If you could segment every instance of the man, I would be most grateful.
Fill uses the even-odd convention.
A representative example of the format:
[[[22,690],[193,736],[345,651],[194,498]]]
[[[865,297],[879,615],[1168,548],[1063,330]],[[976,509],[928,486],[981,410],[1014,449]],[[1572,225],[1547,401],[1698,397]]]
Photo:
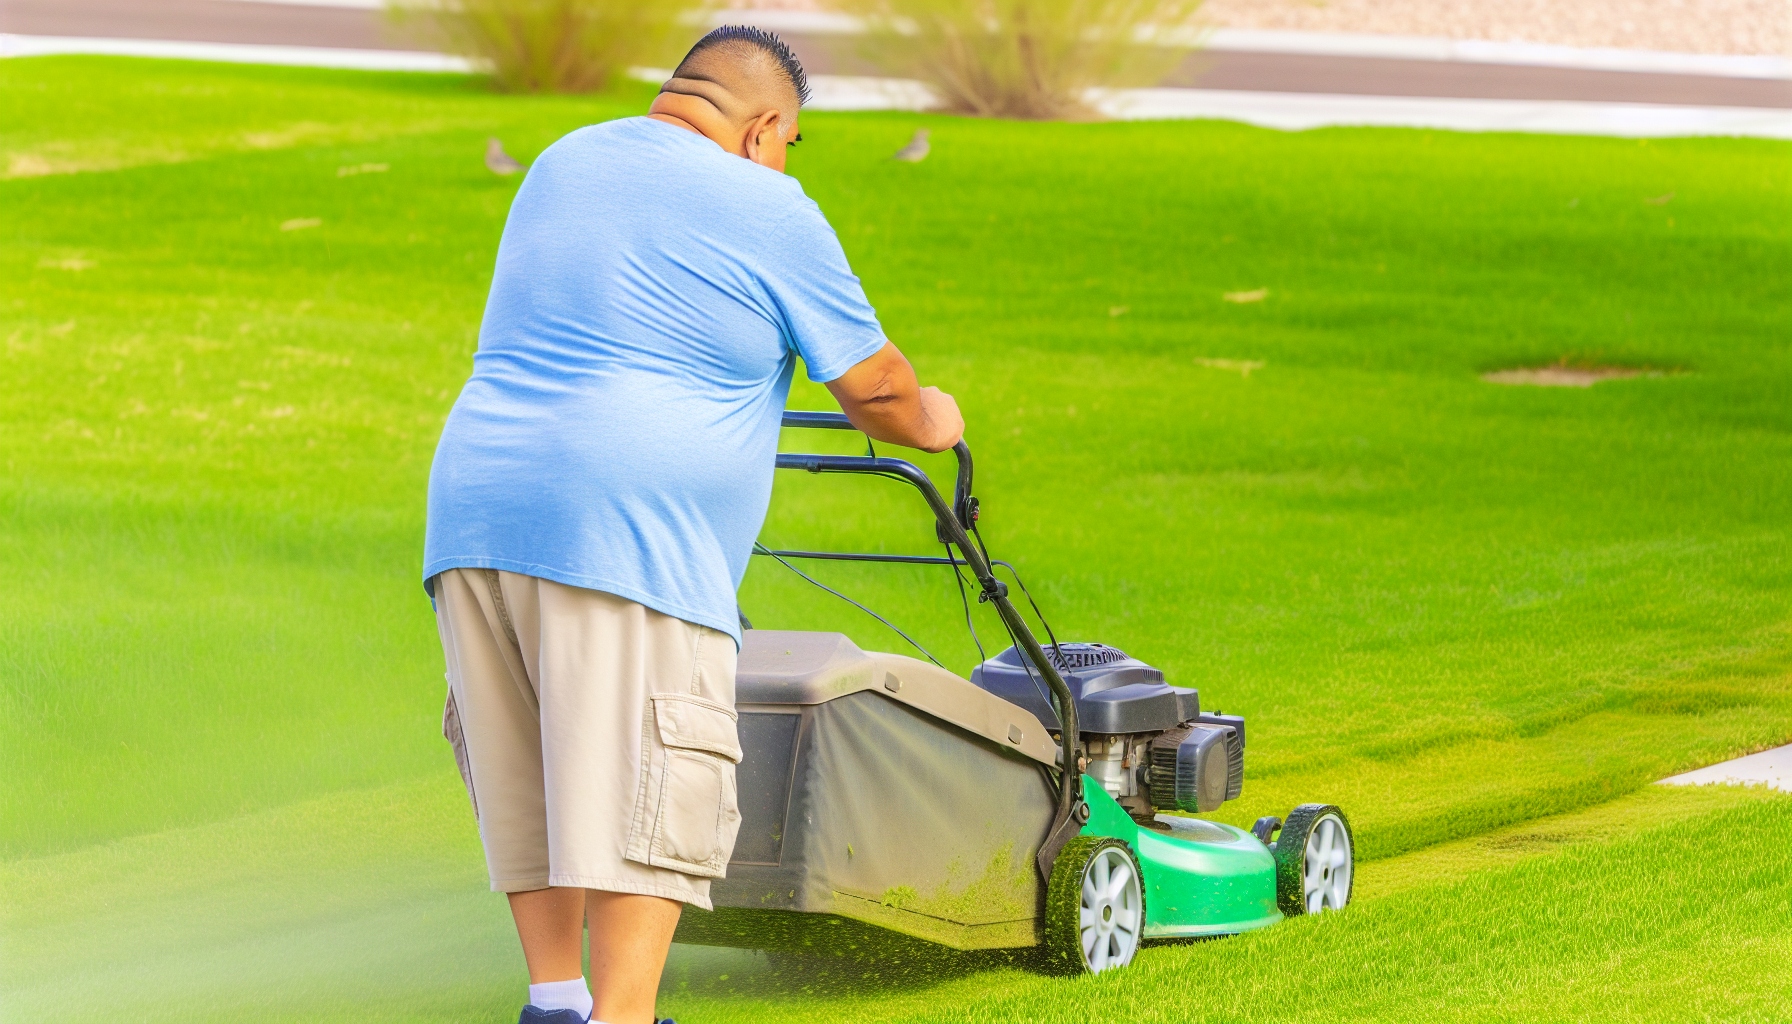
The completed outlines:
[[[505,226],[472,374],[448,418],[431,471],[424,576],[436,605],[450,688],[443,722],[474,805],[493,890],[507,892],[531,979],[522,1022],[648,1024],[663,963],[683,904],[709,909],[709,879],[723,876],[736,828],[734,672],[741,627],[735,595],[769,500],[779,424],[796,358],[830,390],[854,425],[876,439],[937,452],[953,446],[964,427],[952,397],[918,384],[909,363],[884,335],[825,218],[783,169],[808,89],[800,62],[773,34],[727,26],[695,45],[645,115],[583,128],[554,143],[529,170]],[[590,933],[591,984],[581,974],[581,925]]]

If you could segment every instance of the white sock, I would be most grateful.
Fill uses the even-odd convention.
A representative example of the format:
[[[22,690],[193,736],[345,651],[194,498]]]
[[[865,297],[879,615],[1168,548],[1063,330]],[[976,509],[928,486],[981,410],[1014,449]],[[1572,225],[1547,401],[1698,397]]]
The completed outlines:
[[[585,979],[582,975],[577,979],[529,985],[529,1003],[543,1010],[573,1009],[583,1018],[588,1018],[593,1008],[593,1000]]]

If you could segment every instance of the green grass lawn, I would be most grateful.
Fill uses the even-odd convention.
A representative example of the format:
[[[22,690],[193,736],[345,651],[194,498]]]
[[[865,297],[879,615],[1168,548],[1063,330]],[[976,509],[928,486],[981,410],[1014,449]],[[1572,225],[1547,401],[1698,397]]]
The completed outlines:
[[[991,964],[872,979],[772,968],[754,954],[680,949],[662,1009],[692,1021],[843,1020],[1781,1020],[1792,1017],[1792,800],[1758,794],[1643,790],[1662,775],[1792,739],[1792,186],[1792,145],[1742,140],[1647,141],[1347,129],[1288,135],[1217,123],[1039,125],[882,114],[809,114],[791,168],[833,220],[893,339],[966,409],[990,545],[1021,568],[1060,636],[1120,645],[1252,723],[1245,794],[1219,817],[1238,824],[1318,798],[1347,808],[1364,857],[1356,909],[1233,940],[1149,948],[1126,974],[1070,983]],[[596,99],[492,97],[459,79],[85,58],[0,61],[0,334],[7,370],[0,399],[0,726],[0,1019],[497,1021],[515,1013],[523,977],[501,901],[484,892],[476,835],[439,728],[442,662],[419,579],[423,487],[437,430],[467,371],[501,220],[517,183],[489,175],[478,160],[488,134],[525,160],[574,126],[643,110],[648,92]],[[763,537],[776,545],[930,551],[919,502],[882,481],[783,477]],[[938,570],[826,565],[817,570],[966,672],[977,655]],[[774,565],[755,564],[741,602],[760,627],[843,629],[868,648],[903,650],[901,639]],[[1480,371],[1566,359],[1663,370],[1582,390],[1496,387]],[[934,155],[918,166],[883,160],[922,122],[934,128]],[[851,446],[845,437],[788,432],[785,446]],[[801,384],[792,404],[824,409],[825,390]]]

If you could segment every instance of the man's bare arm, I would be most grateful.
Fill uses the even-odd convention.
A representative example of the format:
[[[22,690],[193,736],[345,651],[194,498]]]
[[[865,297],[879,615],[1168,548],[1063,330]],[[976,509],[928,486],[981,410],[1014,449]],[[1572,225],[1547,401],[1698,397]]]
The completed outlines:
[[[965,425],[954,398],[934,387],[921,388],[911,365],[893,343],[886,342],[883,348],[826,385],[854,426],[876,440],[932,452],[945,451],[961,440]]]

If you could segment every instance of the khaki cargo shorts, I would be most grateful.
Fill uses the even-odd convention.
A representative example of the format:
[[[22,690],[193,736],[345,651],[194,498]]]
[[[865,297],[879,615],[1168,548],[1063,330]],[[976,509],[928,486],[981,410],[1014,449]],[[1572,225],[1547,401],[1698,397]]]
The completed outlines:
[[[734,706],[736,650],[732,637],[612,595],[506,571],[458,568],[434,578],[438,625],[446,657],[448,689],[443,725],[474,806],[493,891],[516,892],[563,886],[659,896],[710,909],[709,879],[723,876],[738,829],[735,768],[741,757]]]

